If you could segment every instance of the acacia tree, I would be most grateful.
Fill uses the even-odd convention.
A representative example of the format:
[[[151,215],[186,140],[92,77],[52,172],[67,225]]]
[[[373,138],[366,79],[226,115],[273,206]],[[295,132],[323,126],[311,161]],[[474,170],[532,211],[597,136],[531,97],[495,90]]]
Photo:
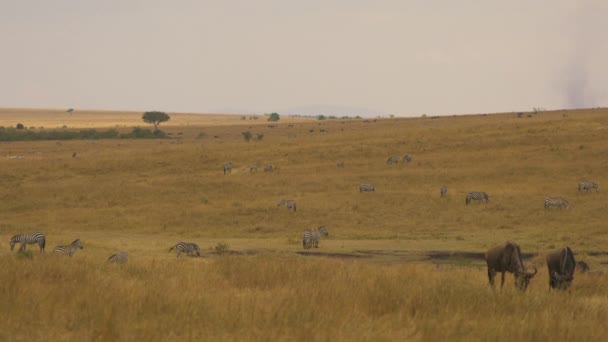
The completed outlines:
[[[164,112],[156,111],[148,111],[143,114],[142,119],[145,122],[154,124],[155,128],[155,130],[158,130],[158,126],[161,122],[165,122],[170,120],[170,116]]]

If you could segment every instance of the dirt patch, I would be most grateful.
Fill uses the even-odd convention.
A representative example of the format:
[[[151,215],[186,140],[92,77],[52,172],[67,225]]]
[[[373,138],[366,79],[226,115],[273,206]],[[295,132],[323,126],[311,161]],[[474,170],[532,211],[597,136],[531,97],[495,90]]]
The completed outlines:
[[[299,251],[295,253],[297,254],[307,256],[329,257],[332,258],[352,259],[363,258],[371,258],[371,256],[367,255],[354,254],[350,253],[323,253],[315,252]]]

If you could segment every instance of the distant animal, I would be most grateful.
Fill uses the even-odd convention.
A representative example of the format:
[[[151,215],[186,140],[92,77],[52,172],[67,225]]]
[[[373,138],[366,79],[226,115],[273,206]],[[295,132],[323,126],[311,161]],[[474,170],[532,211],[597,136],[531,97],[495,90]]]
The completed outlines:
[[[18,251],[25,251],[26,247],[26,244],[38,244],[40,248],[40,252],[43,253],[45,248],[45,234],[38,232],[34,232],[36,233],[19,234],[12,237],[9,242],[11,251],[14,249],[15,244],[22,243]]]
[[[589,268],[590,269],[587,263],[583,261],[578,261],[576,265],[576,268],[577,272],[584,273],[589,272]]]
[[[593,189],[595,189],[596,192],[599,192],[599,185],[593,182],[584,181],[578,183],[578,190],[579,192],[584,190],[584,191],[588,192]]]
[[[77,154],[78,153],[74,152],[73,151],[72,158],[77,158]]]
[[[398,164],[399,160],[399,157],[397,156],[391,156],[387,159],[386,164],[389,165]]]
[[[254,164],[250,166],[249,165],[248,171],[251,172],[257,172],[258,168],[260,165],[260,163],[258,162]]]
[[[53,253],[63,254],[72,257],[75,253],[78,248],[83,249],[83,245],[80,239],[75,239],[70,245],[66,246],[58,246],[53,249]]]
[[[172,246],[169,250],[170,253],[174,248],[177,252],[177,257],[178,257],[183,253],[184,253],[189,256],[201,256],[200,249],[200,247],[195,243],[183,242],[179,242],[174,246]]]
[[[74,112],[74,109],[73,108],[69,108],[66,112],[70,113]]]
[[[273,166],[271,165],[265,165],[264,168],[264,172],[273,172]]]
[[[278,204],[277,207],[282,206],[282,205],[288,208],[288,210],[293,209],[294,213],[296,210],[296,202],[293,200],[289,200],[281,199]]]
[[[360,192],[375,192],[375,188],[373,184],[360,184]]]
[[[487,193],[483,192],[471,192],[467,193],[465,202],[467,206],[471,201],[475,200],[479,202],[483,200],[485,200],[486,203],[489,202],[489,196]]]
[[[303,238],[303,249],[309,249],[313,247],[317,249],[321,236],[327,236],[330,234],[325,227],[321,225],[321,227],[314,229],[308,229],[304,231]]]
[[[338,168],[343,168],[344,166],[344,162],[341,160],[337,161],[337,164],[336,164]]]
[[[128,252],[124,251],[120,251],[122,252],[119,252],[110,256],[107,261],[109,263],[115,263],[122,264],[127,262],[128,260]]]
[[[408,154],[407,154],[401,159],[404,161],[408,163],[412,161],[412,156]]]
[[[544,208],[556,207],[560,209],[564,208],[569,210],[570,206],[569,202],[564,199],[560,197],[547,197],[544,202]]]
[[[445,197],[447,194],[447,187],[445,185],[441,185],[440,190],[440,197]]]
[[[568,246],[563,248],[559,248],[552,251],[547,255],[547,263],[549,275],[549,285],[550,289],[567,289],[572,285],[574,270],[576,266],[576,262],[572,251]]]
[[[504,285],[504,280],[505,272],[513,273],[515,278],[515,286],[521,290],[525,291],[531,279],[536,275],[537,271],[536,266],[534,273],[527,272],[522,259],[520,248],[516,243],[509,241],[495,246],[487,250],[485,257],[488,268],[488,276],[490,285],[494,288],[494,280],[497,272],[501,272],[501,290]]]
[[[223,167],[224,173],[224,175],[229,174],[231,174],[232,168],[232,163],[230,162],[226,163],[225,163]]]

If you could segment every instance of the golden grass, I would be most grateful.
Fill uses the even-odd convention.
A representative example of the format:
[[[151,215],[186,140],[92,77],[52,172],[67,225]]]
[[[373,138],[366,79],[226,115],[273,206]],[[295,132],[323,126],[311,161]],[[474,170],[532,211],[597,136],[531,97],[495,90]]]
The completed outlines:
[[[2,187],[0,237],[6,241],[15,233],[41,230],[47,234],[47,250],[80,237],[86,247],[70,259],[38,255],[34,246],[34,260],[23,260],[0,249],[0,282],[4,283],[0,301],[0,339],[58,338],[166,340],[204,338],[260,340],[509,340],[601,340],[606,334],[607,305],[605,268],[608,246],[606,200],[605,192],[579,194],[576,185],[582,179],[606,185],[608,110],[552,111],[518,119],[515,114],[405,119],[312,121],[283,119],[272,128],[261,118],[256,122],[235,117],[192,117],[173,113],[171,121],[160,126],[175,138],[161,141],[120,140],[0,143],[0,180]],[[510,275],[503,293],[495,294],[489,289],[482,260],[454,257],[443,261],[451,265],[436,267],[424,256],[431,251],[458,251],[481,252],[505,239],[518,242],[524,252],[540,253],[529,262],[540,269],[525,295],[514,290]],[[81,115],[82,122],[43,121],[41,111],[0,109],[0,125],[13,126],[20,120],[28,127],[90,127],[143,126],[139,112],[121,122],[123,113]],[[549,293],[543,252],[567,244],[596,274],[575,277],[572,293]],[[313,252],[366,256],[348,261],[300,256],[302,230],[325,224],[331,235]],[[206,258],[177,260],[168,248],[180,240],[199,242]],[[563,196],[574,206],[568,211],[542,209],[545,196]],[[488,191],[491,203],[464,206],[466,191]],[[110,253],[128,249],[131,261],[117,268],[103,263]],[[241,256],[208,257],[218,242],[227,242],[233,250],[247,253]],[[412,163],[389,168],[385,163],[389,155],[413,154]],[[247,173],[246,168],[257,161],[277,167],[274,173]],[[275,205],[283,198],[297,200],[297,213]],[[265,135],[261,141],[244,142],[242,131]],[[376,193],[358,193],[359,182],[375,184]],[[231,160],[235,166],[232,175],[223,176],[222,165]],[[439,185],[448,185],[448,197],[439,199]],[[344,169],[335,168],[336,160],[345,160]]]

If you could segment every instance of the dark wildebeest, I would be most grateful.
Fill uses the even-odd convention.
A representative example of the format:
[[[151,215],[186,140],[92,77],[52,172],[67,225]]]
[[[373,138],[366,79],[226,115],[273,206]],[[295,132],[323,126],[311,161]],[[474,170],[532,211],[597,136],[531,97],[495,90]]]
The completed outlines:
[[[587,263],[583,261],[578,261],[576,264],[576,268],[577,272],[584,273],[589,272],[589,267]]]
[[[491,248],[485,253],[485,257],[488,267],[488,275],[491,286],[494,287],[494,279],[497,272],[501,272],[501,290],[504,285],[505,272],[513,273],[515,277],[515,286],[524,291],[525,291],[531,279],[536,275],[537,271],[536,266],[534,273],[526,271],[521,254],[520,247],[513,242],[509,241]]]
[[[573,279],[573,275],[576,263],[572,250],[568,247],[564,247],[551,251],[547,256],[547,263],[549,274],[549,282],[550,288],[564,289],[568,289],[571,285]]]

